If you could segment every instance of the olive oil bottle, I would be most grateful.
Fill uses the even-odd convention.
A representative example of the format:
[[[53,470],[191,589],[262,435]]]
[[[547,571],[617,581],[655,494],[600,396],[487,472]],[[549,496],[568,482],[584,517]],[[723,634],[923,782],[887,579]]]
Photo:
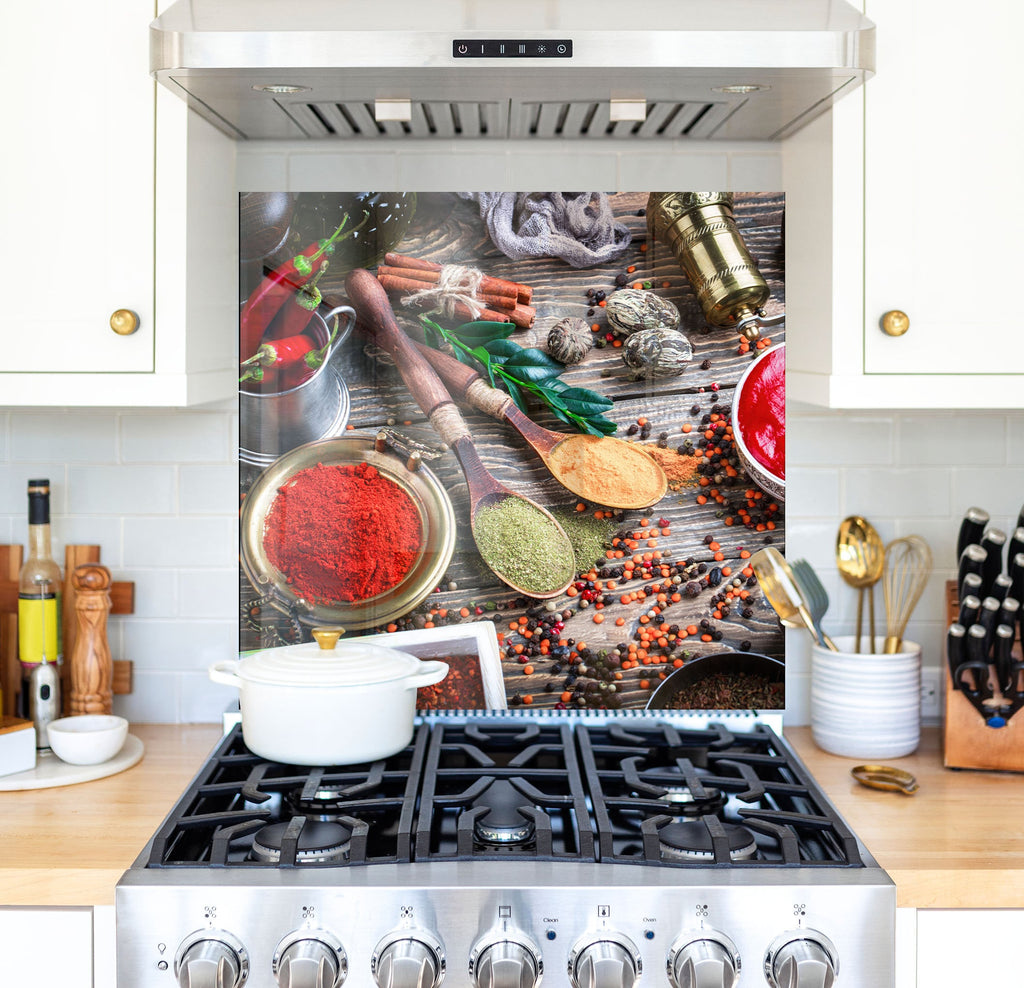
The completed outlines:
[[[20,706],[22,715],[35,719],[36,706],[47,712],[44,719],[60,717],[59,680],[55,674],[61,660],[60,601],[62,582],[60,569],[52,556],[50,524],[50,487],[48,479],[28,480],[28,555],[19,573],[18,610],[19,654],[23,679]],[[33,696],[33,672],[39,667],[48,665],[53,668],[34,674],[39,697]],[[37,745],[45,746],[45,724],[42,737],[37,737]]]

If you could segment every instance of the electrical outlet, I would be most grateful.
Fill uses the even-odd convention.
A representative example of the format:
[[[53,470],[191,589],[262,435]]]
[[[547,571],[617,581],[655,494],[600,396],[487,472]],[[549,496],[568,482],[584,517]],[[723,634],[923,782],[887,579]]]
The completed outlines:
[[[941,712],[942,695],[940,670],[932,668],[922,668],[921,675],[920,710],[922,719],[936,721],[940,718]]]

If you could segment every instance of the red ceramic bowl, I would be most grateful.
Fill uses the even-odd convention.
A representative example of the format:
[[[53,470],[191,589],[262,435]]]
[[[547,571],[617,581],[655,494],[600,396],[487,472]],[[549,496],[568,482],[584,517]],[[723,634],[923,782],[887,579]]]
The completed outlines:
[[[732,421],[734,438],[741,461],[751,478],[762,490],[781,501],[785,496],[785,343],[765,349],[750,365],[738,382],[733,408]]]

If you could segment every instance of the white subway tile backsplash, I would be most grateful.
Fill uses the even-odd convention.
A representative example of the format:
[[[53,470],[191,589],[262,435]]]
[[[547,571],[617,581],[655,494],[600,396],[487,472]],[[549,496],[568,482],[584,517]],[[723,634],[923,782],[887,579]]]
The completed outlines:
[[[845,470],[845,500],[850,513],[873,514],[890,519],[912,517],[948,517],[951,512],[948,470],[937,467],[916,469],[897,467],[893,468],[867,468]]]
[[[1024,464],[1024,414],[1009,415],[1007,434],[1007,462],[1014,464]]]
[[[124,563],[128,567],[163,566],[179,568],[188,567],[223,567],[226,560],[237,558],[237,516],[233,515],[222,518],[181,517],[175,518],[126,518],[124,522]]]
[[[992,525],[1010,533],[1024,501],[1024,460],[1012,460],[1008,466],[1001,467],[998,471],[974,469],[969,463],[958,463],[952,470],[952,505],[957,518],[957,525],[965,509],[974,504],[990,512]]]
[[[787,466],[874,466],[892,464],[894,460],[892,420],[882,416],[842,415],[838,413],[818,414],[797,413],[788,415],[787,430]]]
[[[179,597],[180,602],[179,615],[184,619],[205,618],[218,619],[233,618],[238,611],[239,589],[239,578],[237,569],[226,569],[220,570],[205,570],[183,569],[178,571]]]
[[[53,521],[53,546],[55,558],[63,565],[65,545],[98,545],[101,551],[101,562],[115,573],[114,579],[121,579],[119,572],[122,562],[122,522],[120,517],[112,515],[78,514],[55,517]],[[24,542],[27,538],[27,520],[20,520],[20,525],[16,525],[16,540]]]
[[[177,475],[175,466],[134,466],[123,464],[118,465],[86,466],[73,464],[68,467],[68,512],[75,515],[143,515],[170,514],[175,510],[177,501],[176,483]]]
[[[116,413],[112,411],[77,410],[56,412],[40,412],[18,411],[10,414],[10,443],[9,458],[12,462],[36,460],[41,449],[45,449],[49,458],[62,462],[117,463],[117,446]]]
[[[31,462],[0,464],[0,514],[23,518],[27,517],[27,481],[31,479],[48,478],[50,482],[51,496],[51,512],[55,514],[64,513],[66,502],[66,466],[53,461],[36,460]]]
[[[682,157],[670,149],[658,151],[631,151],[620,154],[617,190],[622,191],[663,189],[666,175],[674,175],[675,187],[681,189],[720,189],[729,187],[729,157],[724,153],[692,154]]]
[[[229,462],[234,454],[234,448],[229,448],[230,428],[228,416],[223,413],[187,410],[170,417],[159,412],[139,411],[124,414],[121,418],[121,450],[124,463],[150,463]]]
[[[370,189],[395,190],[407,188],[400,184],[397,176],[398,158],[394,153],[315,153],[315,148],[312,153],[297,153],[289,155],[288,166],[288,184],[280,187],[299,192],[308,191],[358,191]]]
[[[728,188],[735,191],[765,191],[784,188],[780,155],[736,152],[729,155],[729,181]]]
[[[837,470],[829,468],[798,467],[790,469],[787,464],[786,484],[787,488],[787,513],[794,513],[801,517],[827,517],[832,518],[838,515],[840,508],[840,477]]]
[[[206,466],[182,466],[179,470],[179,505],[181,513],[187,515],[203,514],[210,515],[224,514],[224,506],[238,499],[238,470],[236,465],[232,463]]]
[[[182,713],[181,720],[185,723],[199,723],[220,722],[225,711],[232,705],[237,710],[238,702],[238,691],[233,688],[213,683],[205,672],[201,673],[185,672],[180,674],[181,707]]]
[[[133,688],[130,694],[113,696],[113,713],[136,723],[174,723],[182,721],[180,698],[181,690],[181,676],[173,671],[156,671],[140,668],[136,662],[133,672]]]
[[[224,621],[198,620],[151,620],[126,617],[123,624],[124,638],[124,657],[133,661],[136,670],[159,671],[198,671],[207,669],[212,663],[237,656],[238,643],[237,622],[234,610]]]
[[[139,568],[128,568],[117,571],[114,578],[135,583],[135,594],[133,618],[176,618],[180,613],[178,598],[178,574],[175,569]]]
[[[899,423],[900,441],[900,462],[902,466],[925,465],[949,466],[955,458],[955,451],[969,450],[969,458],[972,466],[1004,464],[1006,456],[1006,417],[997,415],[972,415],[931,413],[926,416],[913,414],[902,416]]]

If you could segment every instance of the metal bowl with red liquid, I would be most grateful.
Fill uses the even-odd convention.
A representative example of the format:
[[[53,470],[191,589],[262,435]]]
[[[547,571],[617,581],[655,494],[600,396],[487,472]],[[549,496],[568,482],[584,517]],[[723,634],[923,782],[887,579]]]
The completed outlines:
[[[763,491],[781,501],[785,499],[785,439],[786,427],[785,404],[785,343],[765,349],[749,366],[738,382],[733,406],[732,421],[734,440],[742,463],[750,477]]]

